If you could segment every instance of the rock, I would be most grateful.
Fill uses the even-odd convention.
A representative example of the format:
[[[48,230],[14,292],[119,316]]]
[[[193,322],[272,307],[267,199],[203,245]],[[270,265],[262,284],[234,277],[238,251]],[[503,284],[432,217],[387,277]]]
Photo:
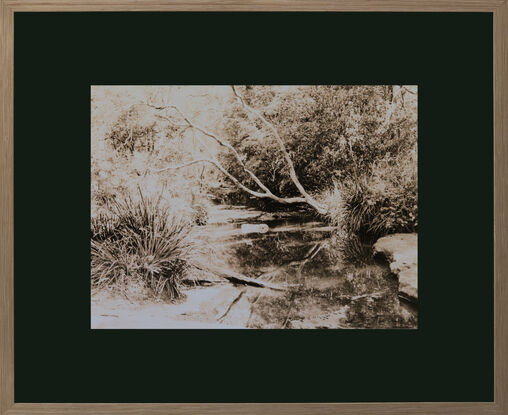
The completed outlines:
[[[269,228],[269,226],[265,224],[242,224],[241,227],[241,231],[243,234],[252,233],[264,233],[268,232]]]
[[[399,296],[406,300],[416,303],[418,298],[417,249],[417,233],[407,234],[400,233],[386,236],[379,239],[374,245],[374,250],[375,254],[380,254],[384,256],[390,264],[390,269],[392,273],[398,277],[399,283]]]
[[[417,272],[417,264],[411,267],[406,270],[399,272],[399,296],[409,301],[416,303],[418,298],[417,281],[418,281]]]

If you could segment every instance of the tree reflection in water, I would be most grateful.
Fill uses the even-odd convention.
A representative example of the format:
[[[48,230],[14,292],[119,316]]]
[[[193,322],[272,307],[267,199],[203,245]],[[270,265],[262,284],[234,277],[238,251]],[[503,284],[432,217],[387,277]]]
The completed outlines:
[[[391,274],[386,264],[378,264],[368,258],[363,265],[355,265],[342,260],[341,256],[330,239],[331,231],[304,222],[299,225],[294,223],[280,227],[270,225],[270,232],[262,234],[237,234],[229,238],[226,250],[222,253],[228,256],[230,266],[242,274],[266,281],[289,284],[290,288],[284,292],[251,288],[245,290],[251,304],[251,314],[248,325],[254,328],[416,328],[416,313],[399,303],[396,280]]]

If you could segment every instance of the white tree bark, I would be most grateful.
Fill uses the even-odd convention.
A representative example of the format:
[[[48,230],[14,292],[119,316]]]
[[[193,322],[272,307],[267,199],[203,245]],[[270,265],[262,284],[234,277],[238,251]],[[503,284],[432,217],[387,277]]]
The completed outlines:
[[[274,125],[270,122],[258,111],[249,105],[247,103],[237,90],[235,86],[231,86],[235,95],[246,109],[257,116],[271,131],[275,137],[283,154],[289,169],[290,174],[290,178],[306,201],[311,206],[320,213],[324,214],[327,210],[325,205],[320,204],[311,197],[305,190],[301,184],[296,174],[293,162],[292,161],[283,141]]]
[[[302,196],[286,198],[273,194],[251,170],[247,168],[241,157],[234,147],[225,140],[217,135],[196,124],[175,105],[168,105],[158,106],[147,103],[144,104],[157,110],[174,110],[185,122],[184,128],[191,128],[212,139],[221,146],[226,148],[232,153],[239,164],[242,168],[260,188],[262,192],[253,190],[242,184],[239,180],[226,170],[218,160],[212,157],[204,159],[198,159],[177,165],[173,165],[154,171],[161,172],[172,169],[178,169],[199,163],[208,163],[216,167],[238,187],[242,190],[257,198],[268,198],[282,204],[306,203],[316,210],[319,214],[325,214],[327,210],[326,206],[320,204],[311,197],[305,190],[299,181],[296,174],[293,163],[277,130],[266,118],[253,108],[249,106],[238,92],[234,86],[231,86],[235,95],[241,102],[244,107],[256,115],[267,125],[274,135],[278,142],[290,171],[290,177]],[[171,122],[170,118],[164,118],[166,119]]]

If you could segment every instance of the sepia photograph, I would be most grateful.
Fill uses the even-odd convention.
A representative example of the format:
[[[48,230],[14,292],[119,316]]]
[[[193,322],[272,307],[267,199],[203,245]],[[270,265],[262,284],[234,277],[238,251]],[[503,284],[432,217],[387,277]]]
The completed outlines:
[[[90,231],[91,329],[418,329],[418,85],[227,85],[111,86],[95,85],[91,87],[91,204]]]

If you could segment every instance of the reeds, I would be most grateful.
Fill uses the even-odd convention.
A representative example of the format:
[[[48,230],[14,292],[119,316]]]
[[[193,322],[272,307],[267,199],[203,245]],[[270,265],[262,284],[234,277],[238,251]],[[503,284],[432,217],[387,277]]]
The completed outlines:
[[[93,288],[99,288],[117,286],[123,287],[132,283],[141,284],[150,290],[155,297],[163,296],[171,299],[181,297],[180,283],[189,267],[189,262],[197,245],[191,235],[191,223],[168,206],[161,206],[161,197],[153,198],[144,198],[140,190],[138,199],[127,197],[119,201],[115,200],[108,207],[108,212],[101,214],[92,220],[91,227],[92,238],[91,245],[91,280]]]
[[[367,264],[371,262],[372,256],[371,245],[379,238],[386,235],[401,232],[416,232],[418,225],[418,207],[416,158],[409,154],[404,157],[392,158],[373,165],[372,169],[354,178],[350,178],[335,184],[331,189],[321,194],[320,201],[328,207],[327,220],[338,229],[332,244],[340,251],[348,262],[359,264]]]

